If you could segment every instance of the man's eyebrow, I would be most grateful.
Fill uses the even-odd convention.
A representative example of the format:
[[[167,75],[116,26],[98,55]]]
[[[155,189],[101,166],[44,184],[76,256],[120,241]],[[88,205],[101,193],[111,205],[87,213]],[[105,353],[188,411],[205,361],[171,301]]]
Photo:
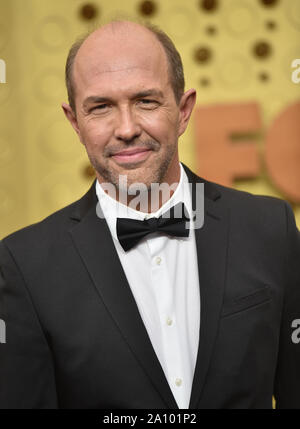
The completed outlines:
[[[135,94],[133,98],[140,98],[150,96],[157,96],[163,98],[163,92],[157,89],[150,89],[148,90],[141,91]]]
[[[109,99],[105,97],[95,96],[89,96],[83,101],[83,105],[86,105],[90,103],[100,103],[107,102]]]

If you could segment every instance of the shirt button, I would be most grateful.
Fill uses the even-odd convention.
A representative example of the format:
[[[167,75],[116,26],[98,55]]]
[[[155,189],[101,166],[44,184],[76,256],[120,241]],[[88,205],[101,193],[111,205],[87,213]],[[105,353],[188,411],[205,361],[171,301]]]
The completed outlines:
[[[173,322],[171,318],[167,318],[166,322],[168,326],[171,326]]]
[[[155,261],[157,265],[160,265],[162,261],[161,257],[156,257]]]
[[[178,387],[182,385],[182,379],[178,378],[175,380],[176,387],[177,385]]]

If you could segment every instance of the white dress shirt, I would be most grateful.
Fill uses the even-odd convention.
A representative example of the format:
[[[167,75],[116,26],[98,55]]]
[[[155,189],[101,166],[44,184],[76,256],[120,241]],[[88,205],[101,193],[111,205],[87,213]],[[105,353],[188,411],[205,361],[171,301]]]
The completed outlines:
[[[98,181],[96,183],[96,191],[99,202],[112,236],[115,247],[144,324],[151,342],[179,408],[188,408],[189,404],[198,348],[200,321],[200,298],[197,257],[194,228],[190,229],[189,237],[173,237],[160,233],[152,233],[143,238],[135,247],[125,253],[118,240],[116,230],[116,221],[117,217],[129,218],[141,220],[152,217],[157,217],[179,202],[184,202],[191,220],[192,218],[192,205],[189,184],[185,171],[180,163],[180,181],[172,196],[157,212],[145,213],[138,211],[119,202],[105,193]]]

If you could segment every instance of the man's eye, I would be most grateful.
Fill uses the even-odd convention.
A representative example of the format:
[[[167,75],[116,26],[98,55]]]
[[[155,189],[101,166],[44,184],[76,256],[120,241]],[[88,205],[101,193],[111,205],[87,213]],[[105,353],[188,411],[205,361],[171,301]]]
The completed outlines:
[[[102,104],[95,106],[91,108],[91,111],[100,110],[104,110],[109,106],[106,104]]]
[[[146,108],[153,108],[157,107],[158,104],[157,101],[149,99],[142,99],[137,102],[143,107]]]

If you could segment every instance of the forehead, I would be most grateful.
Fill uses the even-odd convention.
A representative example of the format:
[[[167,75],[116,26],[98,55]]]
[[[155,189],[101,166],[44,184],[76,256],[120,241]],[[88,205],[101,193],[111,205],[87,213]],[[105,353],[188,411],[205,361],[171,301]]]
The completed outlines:
[[[79,50],[75,59],[73,73],[73,80],[77,91],[83,91],[95,85],[102,87],[116,86],[137,85],[143,86],[149,83],[159,85],[163,85],[167,83],[169,79],[168,72],[168,65],[165,52],[161,44],[149,30],[135,26],[131,27],[121,26],[122,28],[101,30],[92,34],[83,44]]]

